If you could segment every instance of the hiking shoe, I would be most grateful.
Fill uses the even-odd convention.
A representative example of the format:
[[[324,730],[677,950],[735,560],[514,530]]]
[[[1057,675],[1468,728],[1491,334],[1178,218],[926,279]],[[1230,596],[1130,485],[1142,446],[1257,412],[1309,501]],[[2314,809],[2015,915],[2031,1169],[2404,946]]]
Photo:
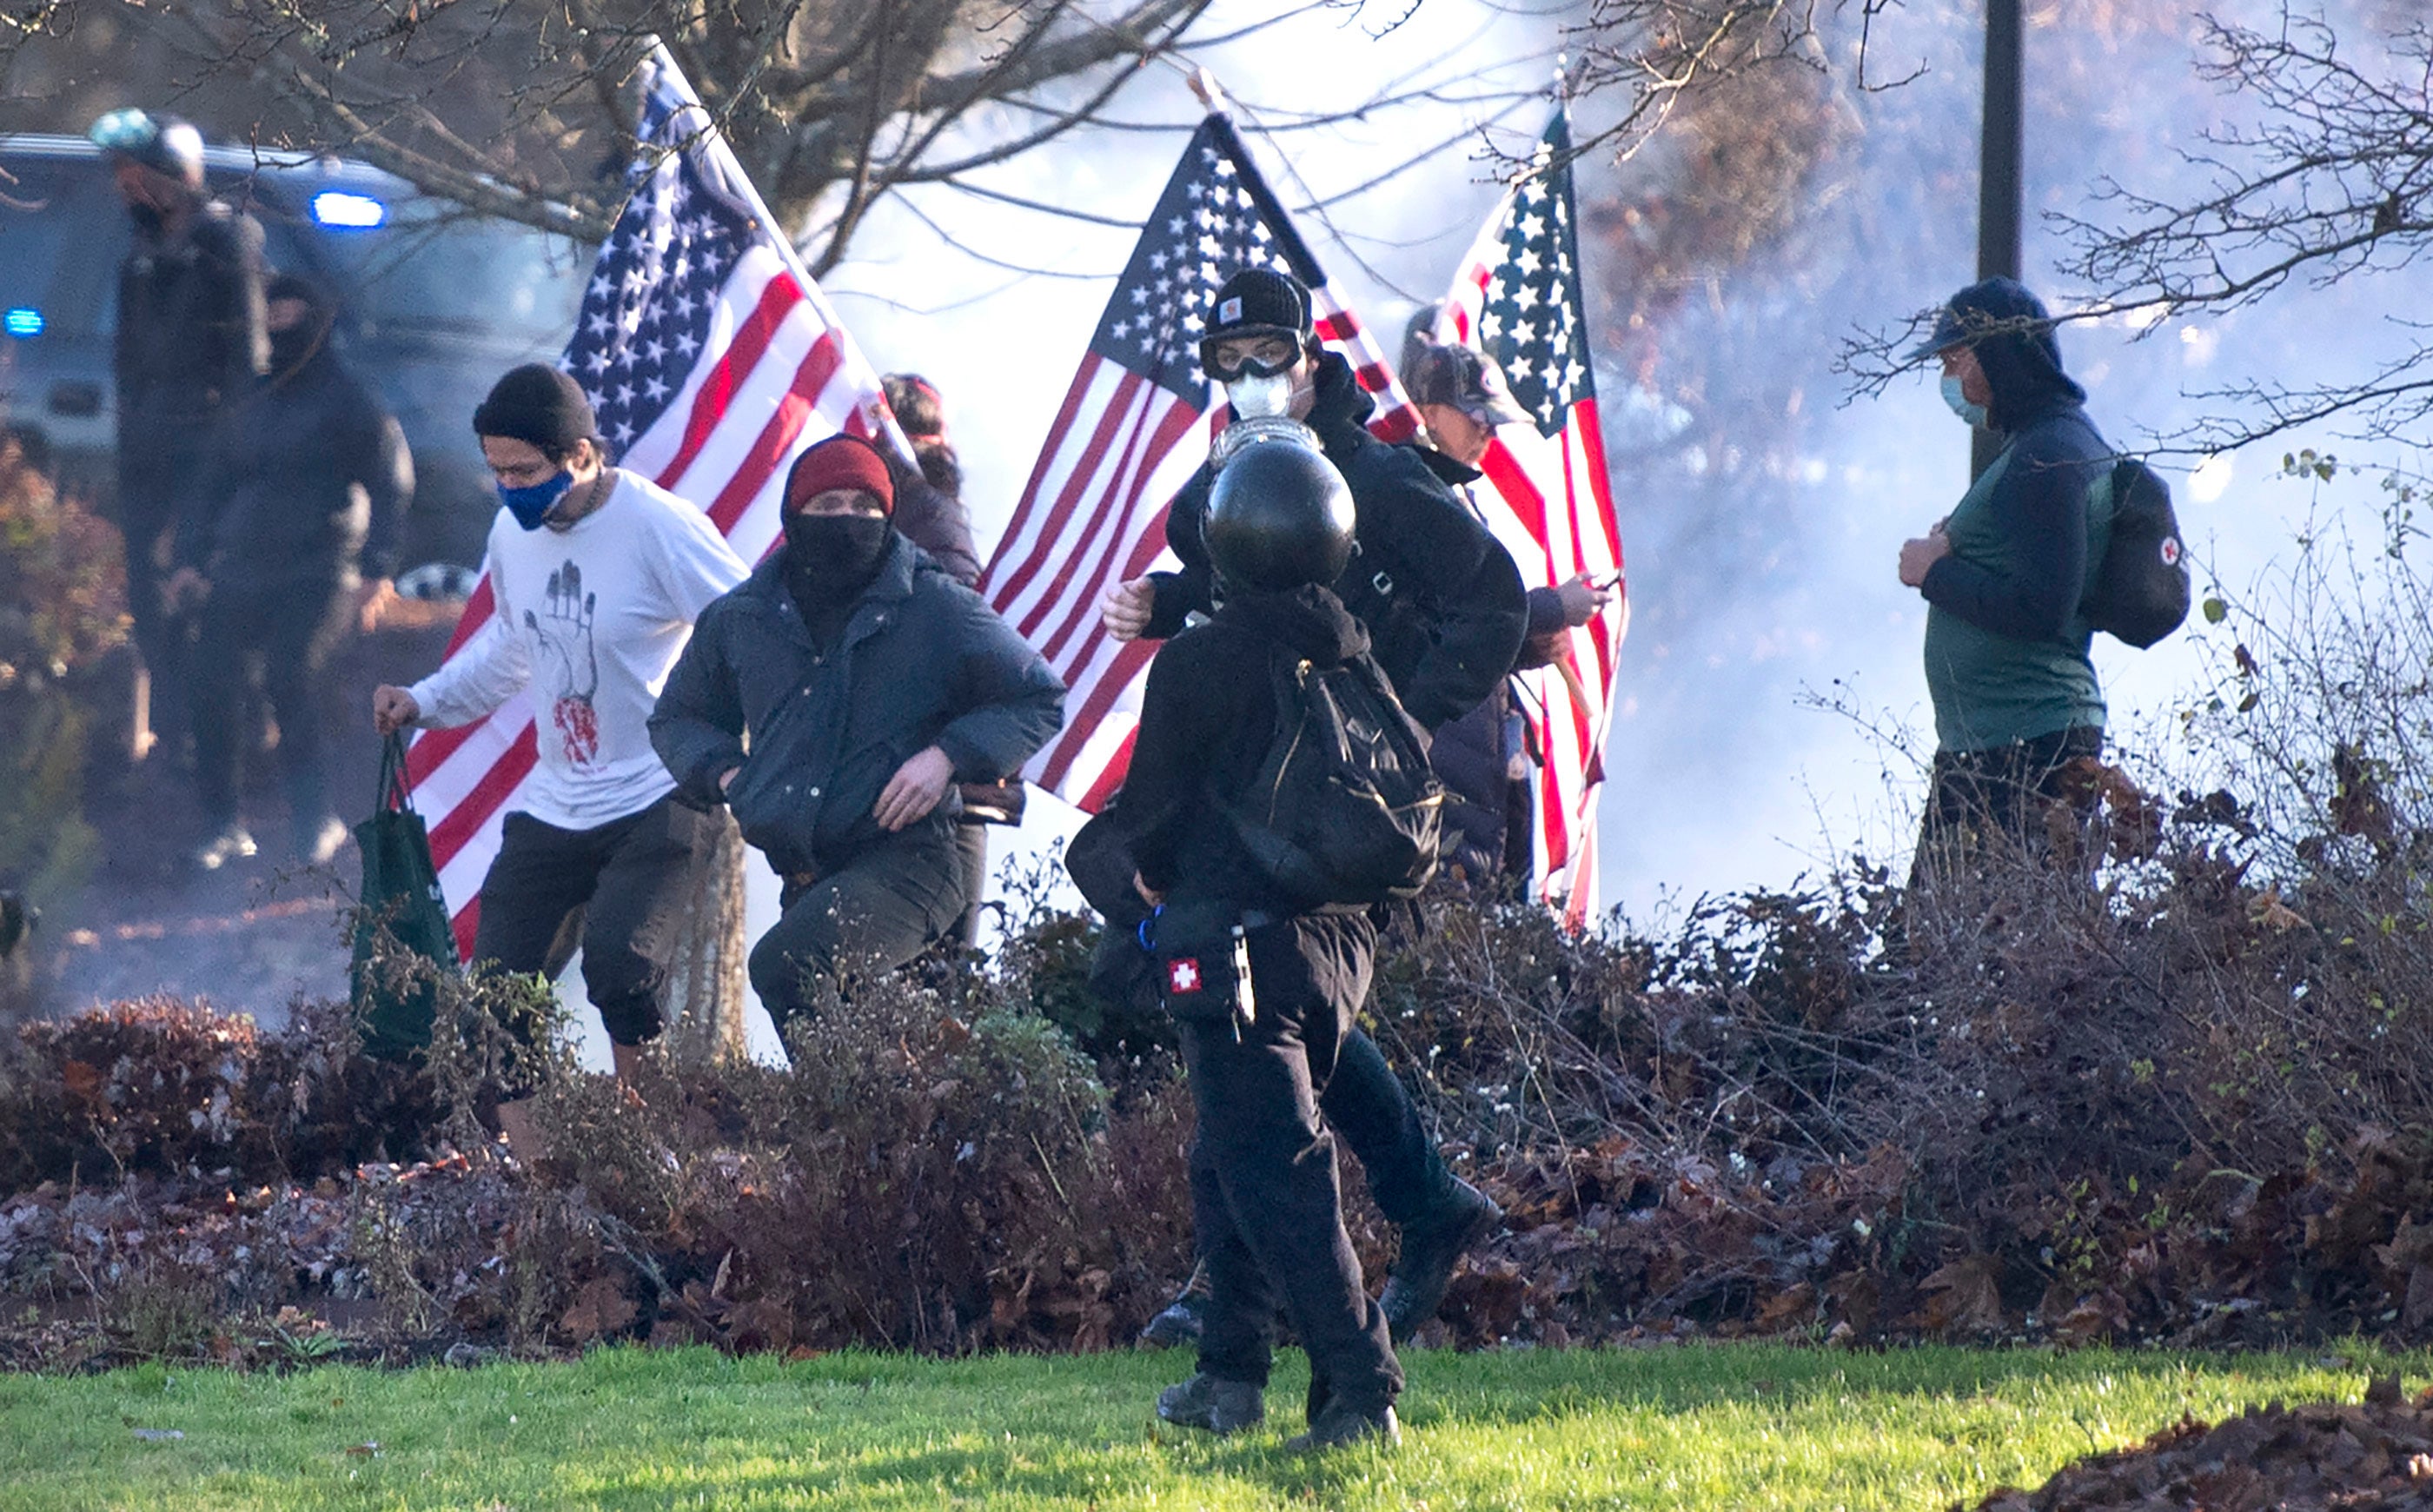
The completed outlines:
[[[259,849],[254,840],[242,824],[232,823],[219,834],[196,851],[194,858],[196,864],[205,871],[216,871],[231,860],[252,858]]]
[[[1264,1419],[1263,1388],[1251,1383],[1228,1380],[1199,1372],[1185,1382],[1165,1389],[1158,1398],[1155,1414],[1164,1421],[1200,1430],[1221,1436],[1260,1425]]]
[[[1470,1183],[1455,1178],[1451,1197],[1431,1213],[1404,1228],[1399,1254],[1379,1300],[1394,1342],[1402,1343],[1438,1313],[1461,1256],[1491,1232],[1503,1221],[1503,1212],[1494,1201]]]
[[[1205,1311],[1211,1297],[1204,1266],[1197,1266],[1182,1291],[1143,1329],[1136,1341],[1141,1348],[1171,1348],[1199,1343],[1204,1334]]]
[[[1330,1402],[1311,1422],[1308,1431],[1287,1440],[1285,1448],[1296,1453],[1309,1453],[1374,1441],[1385,1448],[1397,1448],[1402,1442],[1398,1419],[1391,1404],[1370,1409],[1353,1407],[1337,1401]]]

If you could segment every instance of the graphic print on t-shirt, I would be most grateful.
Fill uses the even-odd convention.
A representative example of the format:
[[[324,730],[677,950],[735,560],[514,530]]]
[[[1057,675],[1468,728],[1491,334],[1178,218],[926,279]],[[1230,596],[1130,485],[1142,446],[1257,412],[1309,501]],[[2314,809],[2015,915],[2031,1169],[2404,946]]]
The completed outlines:
[[[570,559],[548,576],[544,611],[538,618],[528,608],[523,619],[540,651],[536,671],[549,697],[553,723],[567,761],[578,767],[589,766],[598,752],[599,735],[594,701],[600,678],[594,636],[597,596],[583,593],[581,569]]]

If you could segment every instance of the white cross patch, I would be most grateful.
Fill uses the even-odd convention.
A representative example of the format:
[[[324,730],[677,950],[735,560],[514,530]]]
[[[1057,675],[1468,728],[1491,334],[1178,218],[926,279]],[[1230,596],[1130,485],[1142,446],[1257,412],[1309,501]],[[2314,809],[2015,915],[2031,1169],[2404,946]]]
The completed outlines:
[[[1201,989],[1202,977],[1199,962],[1194,959],[1172,960],[1168,965],[1169,992],[1179,994],[1198,994]]]

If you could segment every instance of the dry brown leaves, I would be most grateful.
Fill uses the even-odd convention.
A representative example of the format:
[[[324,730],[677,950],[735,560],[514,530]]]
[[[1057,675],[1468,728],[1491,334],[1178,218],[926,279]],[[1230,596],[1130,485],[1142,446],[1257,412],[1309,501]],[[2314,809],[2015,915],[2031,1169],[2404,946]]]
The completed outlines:
[[[2417,1512],[2433,1507],[2433,1392],[2406,1402],[2395,1377],[2371,1383],[2363,1404],[2268,1405],[2210,1427],[2188,1419],[2132,1449],[2094,1456],[2065,1469],[2035,1492],[2000,1489],[1981,1504],[1979,1512],[2077,1512],[2091,1508],[2203,1509],[2206,1512]]]

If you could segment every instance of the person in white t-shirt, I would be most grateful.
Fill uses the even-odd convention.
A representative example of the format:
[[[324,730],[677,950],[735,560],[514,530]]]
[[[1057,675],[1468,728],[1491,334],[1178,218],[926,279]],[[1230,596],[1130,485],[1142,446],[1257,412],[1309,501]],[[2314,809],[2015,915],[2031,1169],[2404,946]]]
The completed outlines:
[[[638,476],[608,467],[590,403],[575,379],[553,367],[533,364],[507,372],[476,412],[473,423],[504,504],[489,534],[485,565],[496,604],[488,622],[458,654],[411,688],[379,687],[372,701],[378,729],[458,726],[485,717],[520,692],[529,697],[538,758],[503,824],[501,847],[481,888],[474,960],[511,972],[558,974],[571,951],[561,936],[579,911],[586,983],[609,1036],[621,1079],[663,1028],[662,993],[673,926],[718,834],[715,816],[685,801],[651,744],[646,721],[702,610],[749,574],[703,510]],[[513,1102],[501,1113],[512,1143],[523,1122]]]

